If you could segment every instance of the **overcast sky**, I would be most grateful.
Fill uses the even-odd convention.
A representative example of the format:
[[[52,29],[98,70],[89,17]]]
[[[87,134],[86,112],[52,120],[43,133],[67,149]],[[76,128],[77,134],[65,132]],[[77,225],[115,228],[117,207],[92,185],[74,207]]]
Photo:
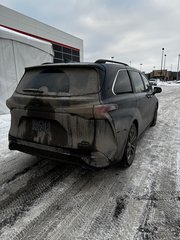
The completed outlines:
[[[177,70],[178,53],[180,55],[180,0],[50,0],[52,1],[38,0],[25,1],[23,0],[0,0],[1,4],[26,15],[78,37],[84,40],[84,61],[93,61],[99,58],[109,58],[114,57],[114,60],[126,62],[139,69],[142,63],[142,71],[151,71],[154,69],[160,69],[161,61],[162,48],[165,48],[166,60],[165,67],[169,70]]]

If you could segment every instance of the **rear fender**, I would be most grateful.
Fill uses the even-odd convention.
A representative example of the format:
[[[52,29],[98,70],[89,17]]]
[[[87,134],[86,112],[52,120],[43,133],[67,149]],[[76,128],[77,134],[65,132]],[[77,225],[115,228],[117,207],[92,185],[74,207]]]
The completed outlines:
[[[116,133],[113,126],[112,122],[110,122],[106,119],[107,120],[95,120],[95,142],[94,144],[97,151],[102,153],[103,154],[111,161],[113,161],[117,151],[117,145]]]

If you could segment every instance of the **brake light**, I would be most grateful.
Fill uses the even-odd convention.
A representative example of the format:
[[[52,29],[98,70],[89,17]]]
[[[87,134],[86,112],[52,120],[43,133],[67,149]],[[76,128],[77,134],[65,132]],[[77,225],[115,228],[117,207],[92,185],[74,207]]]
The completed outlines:
[[[94,108],[94,117],[97,119],[103,119],[108,118],[109,115],[107,114],[110,112],[119,108],[118,107],[116,104],[103,104],[105,105],[101,104],[103,105],[95,105]]]

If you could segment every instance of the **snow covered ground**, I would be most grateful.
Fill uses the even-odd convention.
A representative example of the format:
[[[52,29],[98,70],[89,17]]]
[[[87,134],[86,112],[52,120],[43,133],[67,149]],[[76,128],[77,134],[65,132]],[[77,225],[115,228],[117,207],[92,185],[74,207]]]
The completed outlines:
[[[99,240],[110,239],[134,240],[139,239],[168,239],[173,240],[175,239],[180,240],[180,84],[163,84],[162,88],[163,92],[158,95],[160,107],[157,125],[153,128],[149,128],[141,138],[138,143],[137,151],[134,163],[129,169],[123,169],[117,166],[108,169],[96,171],[76,166],[61,164],[56,164],[44,159],[38,161],[35,157],[14,151],[9,151],[7,138],[10,119],[10,115],[0,115],[0,239],[4,240],[33,239],[41,240],[42,239],[55,240],[59,239],[68,240],[76,239],[80,240],[89,239]]]

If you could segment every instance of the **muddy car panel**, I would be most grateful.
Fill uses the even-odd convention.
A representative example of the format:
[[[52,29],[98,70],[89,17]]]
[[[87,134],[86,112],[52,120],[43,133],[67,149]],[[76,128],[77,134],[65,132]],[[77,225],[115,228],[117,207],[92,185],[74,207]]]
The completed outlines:
[[[103,134],[112,135],[112,128],[109,127],[109,123],[104,120],[101,121],[100,128],[98,122],[94,118],[94,107],[100,104],[99,98],[100,85],[94,88],[89,84],[90,92],[84,96],[84,91],[80,97],[76,93],[69,96],[65,95],[59,96],[55,91],[50,97],[47,91],[43,94],[39,92],[27,91],[23,92],[23,88],[28,89],[32,89],[28,86],[24,86],[23,78],[17,89],[11,98],[7,102],[8,107],[11,109],[11,116],[12,120],[9,135],[16,138],[16,144],[21,139],[21,145],[26,142],[45,145],[47,147],[57,147],[75,150],[82,150],[91,151],[93,160],[93,151],[95,156],[97,156],[97,152],[105,158],[105,165],[109,164],[109,156],[111,156],[113,151],[116,150],[116,146],[109,146],[104,153],[101,146],[102,142],[98,140],[105,135]],[[39,70],[43,69],[42,66],[34,69],[28,69],[25,71],[32,71],[35,75]],[[103,82],[102,76],[98,84],[101,85]],[[52,70],[48,65],[49,72],[54,71],[54,66]],[[103,75],[100,67],[100,71],[99,75]],[[13,150],[13,141],[10,146]],[[90,162],[85,157],[85,162]],[[28,76],[28,80],[33,76]],[[33,146],[37,149],[37,144]],[[96,135],[98,139],[95,139]],[[97,165],[95,162],[93,165]],[[92,79],[90,79],[92,84]],[[88,87],[86,83],[86,88]]]

